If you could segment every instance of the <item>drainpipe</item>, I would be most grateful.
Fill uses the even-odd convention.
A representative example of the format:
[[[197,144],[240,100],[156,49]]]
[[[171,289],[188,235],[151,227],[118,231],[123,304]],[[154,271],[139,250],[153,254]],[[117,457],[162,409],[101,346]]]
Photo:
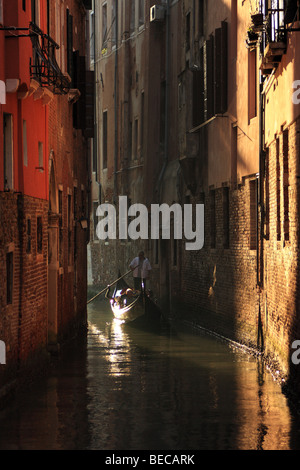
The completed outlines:
[[[258,185],[257,192],[258,190],[257,205],[257,285],[261,287],[263,286],[263,254],[264,232],[264,218],[265,214],[264,199],[264,188],[265,166],[264,136],[264,112],[265,108],[264,97],[263,84],[264,83],[260,82],[259,99],[259,172]],[[260,225],[259,222],[259,213],[260,215]]]
[[[115,61],[114,84],[114,103],[115,111],[114,109],[115,115],[115,135],[114,156],[114,203],[116,206],[117,198],[117,176],[118,154],[118,86],[117,82],[118,76],[118,0],[116,2],[115,22],[116,20],[116,40]]]
[[[168,111],[169,97],[169,54],[170,42],[169,38],[170,20],[170,0],[167,0],[166,3],[166,72],[165,70],[166,78],[165,103],[165,140],[164,159],[163,166],[159,178],[158,182],[159,202],[160,202],[161,195],[161,191],[163,178],[168,162],[169,143],[168,138],[169,115]]]
[[[101,185],[99,177],[98,156],[98,138],[97,115],[97,108],[95,103],[94,110],[94,128],[93,151],[93,161],[96,162],[96,174],[95,181],[98,186],[99,193],[98,196],[98,202],[101,203]],[[93,19],[94,41],[94,71],[95,75],[94,86],[94,95],[96,100],[97,95],[97,91],[96,68],[96,1],[94,1],[94,12]]]

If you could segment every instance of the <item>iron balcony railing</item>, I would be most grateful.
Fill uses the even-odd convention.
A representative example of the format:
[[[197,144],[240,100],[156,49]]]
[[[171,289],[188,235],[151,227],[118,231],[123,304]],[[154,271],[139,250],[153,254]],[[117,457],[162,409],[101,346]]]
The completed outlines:
[[[30,61],[30,72],[31,78],[37,80],[42,87],[51,87],[54,94],[66,94],[70,91],[71,84],[70,80],[67,76],[63,74],[56,60],[56,52],[59,48],[59,46],[51,37],[46,34],[34,23],[30,23],[30,36],[33,48],[33,57]]]

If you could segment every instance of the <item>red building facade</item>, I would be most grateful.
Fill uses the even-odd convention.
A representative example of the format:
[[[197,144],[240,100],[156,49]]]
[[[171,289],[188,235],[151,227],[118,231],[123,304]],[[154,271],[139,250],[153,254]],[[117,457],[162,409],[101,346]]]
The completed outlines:
[[[74,117],[78,108],[83,112],[85,105],[85,72],[80,83],[81,92],[69,66],[73,65],[74,50],[80,50],[81,55],[85,54],[85,34],[86,2],[59,2],[59,17],[57,3],[44,0],[15,0],[10,2],[0,2],[0,78],[1,82],[0,127],[0,263],[0,337],[6,347],[6,365],[0,372],[3,381],[15,375],[16,370],[34,358],[41,357],[36,353],[57,345],[59,341],[79,319],[85,321],[86,308],[85,291],[85,243],[87,235],[84,222],[85,216],[81,206],[80,218],[74,195],[79,187],[85,208],[88,191],[88,139],[84,132],[85,121],[78,126]],[[80,296],[74,295],[80,282]]]

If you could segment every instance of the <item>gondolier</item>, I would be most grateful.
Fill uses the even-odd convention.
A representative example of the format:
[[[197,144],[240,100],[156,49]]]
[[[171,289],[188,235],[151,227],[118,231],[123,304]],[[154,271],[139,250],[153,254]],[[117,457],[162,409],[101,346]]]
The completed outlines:
[[[150,272],[152,268],[151,267],[149,260],[145,256],[143,251],[141,251],[138,256],[134,258],[130,264],[130,269],[132,270],[134,279],[134,285],[135,289],[141,290],[142,282],[144,285],[144,290],[146,287],[146,280],[149,279]]]

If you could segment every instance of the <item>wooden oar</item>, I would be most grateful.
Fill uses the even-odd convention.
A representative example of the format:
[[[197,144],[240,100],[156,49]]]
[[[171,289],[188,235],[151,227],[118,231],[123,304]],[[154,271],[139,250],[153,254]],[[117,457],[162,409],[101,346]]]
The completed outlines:
[[[117,279],[116,280],[101,291],[88,301],[87,304],[91,303],[94,300],[99,296],[109,289],[109,288],[115,284],[120,280],[129,274],[133,272],[131,269],[130,271],[129,271]]]

